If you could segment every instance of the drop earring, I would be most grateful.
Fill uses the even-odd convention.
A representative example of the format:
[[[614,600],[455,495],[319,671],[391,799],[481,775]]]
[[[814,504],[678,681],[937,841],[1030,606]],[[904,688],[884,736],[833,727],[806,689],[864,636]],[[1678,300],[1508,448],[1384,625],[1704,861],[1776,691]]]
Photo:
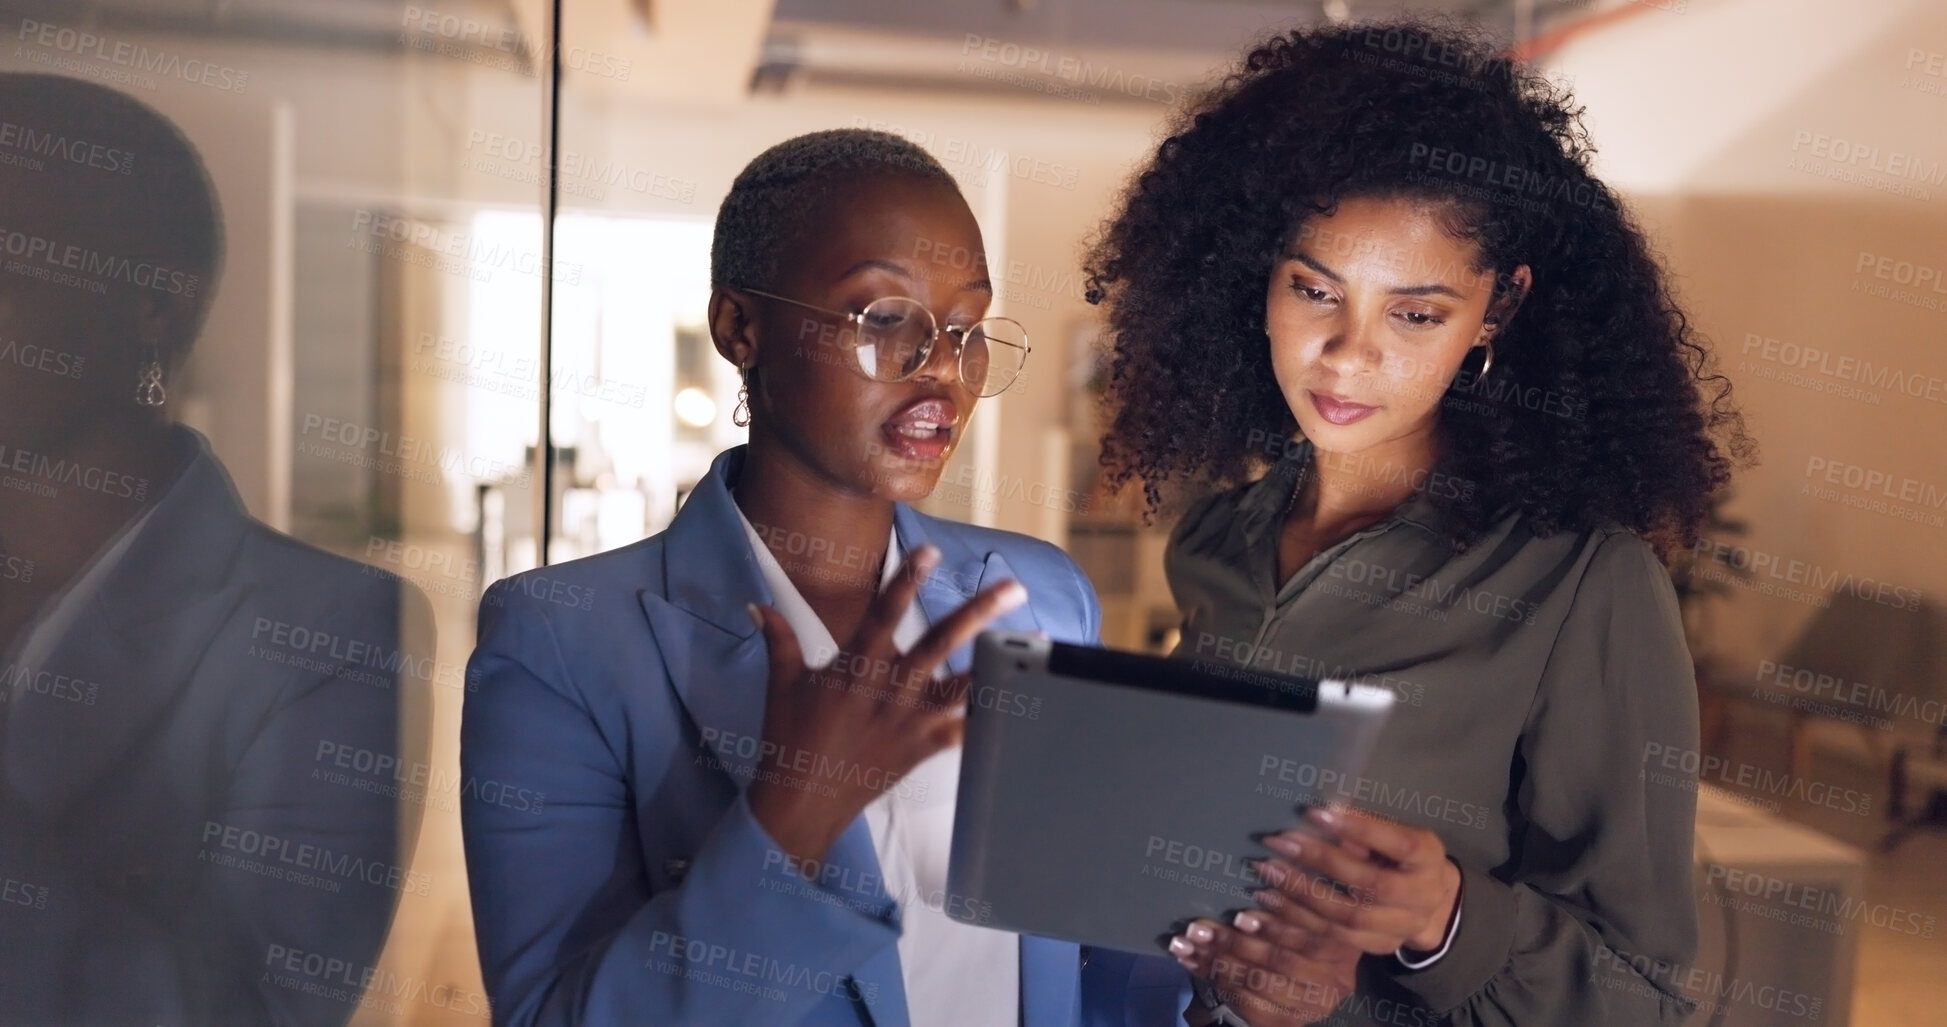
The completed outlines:
[[[151,345],[148,353],[149,359],[140,369],[134,401],[140,406],[153,408],[165,405],[167,397],[163,382],[163,370],[159,360],[159,354],[155,346]]]
[[[740,427],[748,427],[752,420],[749,402],[749,393],[750,369],[745,367],[739,367],[742,383],[738,391],[738,403],[733,411],[732,418],[734,424]]]

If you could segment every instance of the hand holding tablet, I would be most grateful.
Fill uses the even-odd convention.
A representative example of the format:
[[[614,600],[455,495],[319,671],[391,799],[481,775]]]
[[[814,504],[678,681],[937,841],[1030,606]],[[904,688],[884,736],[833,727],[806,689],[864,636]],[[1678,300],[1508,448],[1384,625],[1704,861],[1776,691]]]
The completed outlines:
[[[1228,921],[1231,911],[1254,908],[1265,881],[1251,865],[1270,852],[1259,840],[1285,831],[1336,782],[1355,779],[1394,699],[1389,690],[1057,643],[1029,635],[988,631],[977,641],[949,878],[969,922],[1108,948],[1155,954],[1186,922],[1199,917]]]
[[[1247,1017],[1252,1027],[1311,1023],[1351,992],[1357,961],[1364,955],[1415,957],[1408,965],[1424,965],[1442,956],[1458,915],[1460,877],[1438,837],[1425,829],[1394,823],[1357,810],[1315,808],[1305,818],[1330,835],[1309,829],[1307,824],[1264,840],[1278,856],[1262,867],[1270,886],[1257,892],[1258,908],[1240,912],[1227,923],[1198,919],[1170,943],[1170,951],[1187,969],[1217,986],[1219,999]]]

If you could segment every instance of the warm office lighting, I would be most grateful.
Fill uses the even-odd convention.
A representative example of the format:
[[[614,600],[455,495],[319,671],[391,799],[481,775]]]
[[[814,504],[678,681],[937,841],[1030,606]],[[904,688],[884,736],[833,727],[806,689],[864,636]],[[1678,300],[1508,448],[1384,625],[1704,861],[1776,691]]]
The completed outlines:
[[[686,425],[698,428],[706,427],[715,421],[717,414],[717,404],[707,393],[697,387],[686,387],[675,394],[673,401],[674,415]]]

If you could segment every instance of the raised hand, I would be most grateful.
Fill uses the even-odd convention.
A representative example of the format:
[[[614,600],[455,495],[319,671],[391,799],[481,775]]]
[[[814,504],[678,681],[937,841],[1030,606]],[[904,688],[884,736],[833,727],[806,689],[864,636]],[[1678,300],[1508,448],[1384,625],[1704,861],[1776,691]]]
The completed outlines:
[[[888,587],[873,600],[857,632],[825,669],[807,670],[798,641],[784,617],[772,608],[750,607],[766,638],[770,669],[759,772],[747,796],[753,815],[785,852],[800,859],[822,860],[830,846],[865,807],[923,760],[959,742],[964,728],[967,675],[932,678],[941,663],[995,619],[1027,601],[1026,589],[1012,580],[983,591],[936,624],[905,654],[898,653],[892,633],[939,560],[939,550],[925,545],[906,560]]]

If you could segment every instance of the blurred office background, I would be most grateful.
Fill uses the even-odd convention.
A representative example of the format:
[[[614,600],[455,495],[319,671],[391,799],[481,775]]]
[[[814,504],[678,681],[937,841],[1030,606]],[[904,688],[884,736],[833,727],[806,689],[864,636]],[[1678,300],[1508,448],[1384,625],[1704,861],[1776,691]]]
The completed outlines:
[[[253,515],[296,538],[413,579],[433,602],[442,665],[464,665],[480,591],[496,577],[629,543],[664,526],[713,453],[741,439],[730,418],[737,379],[703,332],[710,221],[736,170],[767,145],[813,128],[880,127],[922,143],[958,177],[984,229],[997,311],[1027,324],[1035,346],[1025,383],[982,407],[929,512],[1032,534],[1069,548],[1092,574],[1105,603],[1107,644],[1159,647],[1174,621],[1159,562],[1167,524],[1144,525],[1129,502],[1095,487],[1093,310],[1082,301],[1078,251],[1176,106],[1258,34],[1293,24],[1443,10],[1475,20],[1574,85],[1600,150],[1599,173],[1626,194],[1670,263],[1763,447],[1763,464],[1740,477],[1704,547],[1682,568],[1710,752],[1724,762],[1869,795],[1867,813],[1815,802],[1758,774],[1707,774],[1698,887],[1706,928],[1699,970],[1818,996],[1821,1023],[1947,1023],[1947,941],[1934,928],[1947,906],[1947,827],[1919,823],[1946,777],[1938,733],[1947,684],[1936,599],[1947,590],[1947,459],[1947,7],[1934,0],[1371,0],[422,0],[6,0],[0,68],[70,74],[122,89],[176,119],[206,156],[225,208],[229,258],[210,322],[171,398],[180,418],[209,436]],[[413,863],[431,886],[404,897],[383,959],[390,972],[430,986],[355,1019],[370,1024],[481,1023],[472,941],[456,813],[429,808]],[[1913,700],[1867,722],[1811,703],[1820,673]],[[1796,921],[1726,903],[1747,880],[1786,881],[1823,896]],[[433,762],[453,768],[462,688],[435,689]],[[1801,1019],[1752,999],[1723,998],[1696,1023],[1790,1023]]]

